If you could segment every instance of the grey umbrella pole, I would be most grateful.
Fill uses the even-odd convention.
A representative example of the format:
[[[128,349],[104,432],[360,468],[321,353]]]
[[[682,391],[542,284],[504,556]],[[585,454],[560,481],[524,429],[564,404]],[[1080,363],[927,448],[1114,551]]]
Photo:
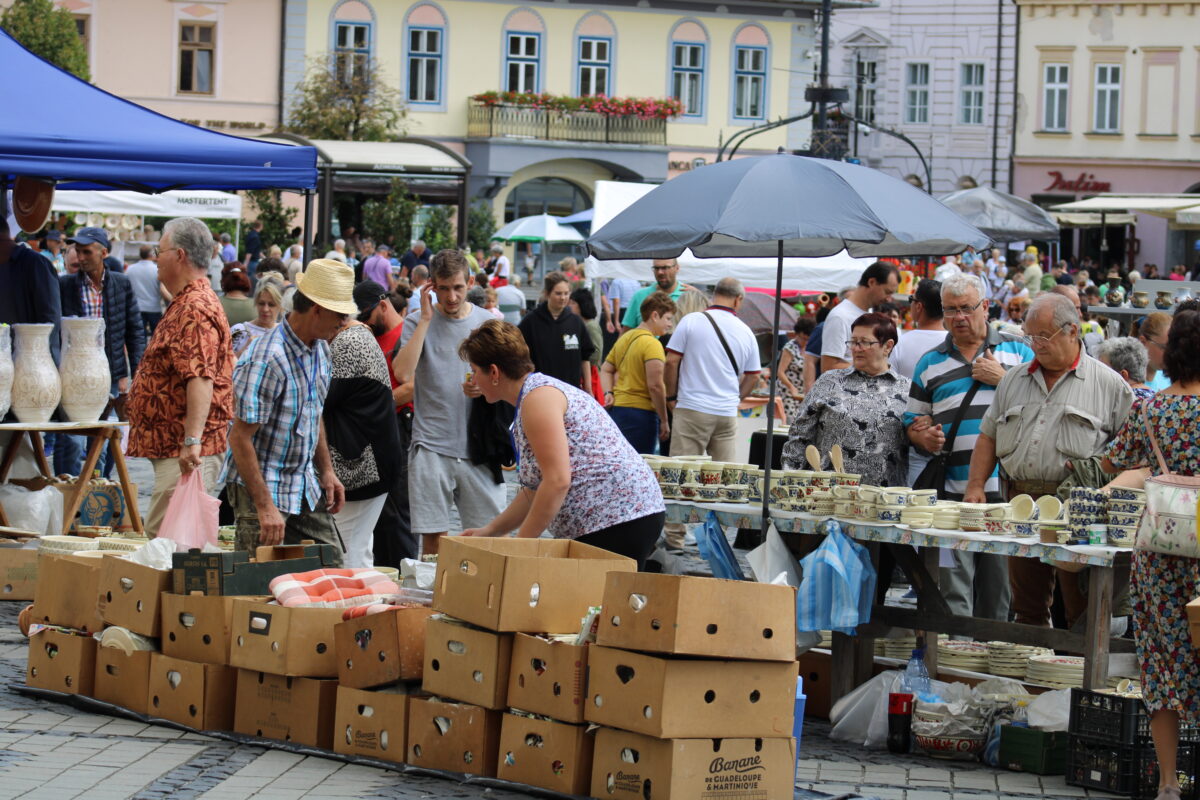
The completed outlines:
[[[770,358],[769,363],[772,375],[769,385],[769,402],[767,408],[767,425],[764,462],[764,478],[762,494],[762,515],[759,544],[764,543],[770,521],[769,510],[770,488],[774,443],[773,438],[775,402],[778,377],[775,373],[778,343],[778,334],[782,288],[783,251],[784,243],[781,238],[778,242],[778,255],[776,289],[776,302],[774,306],[772,327],[770,333]]]

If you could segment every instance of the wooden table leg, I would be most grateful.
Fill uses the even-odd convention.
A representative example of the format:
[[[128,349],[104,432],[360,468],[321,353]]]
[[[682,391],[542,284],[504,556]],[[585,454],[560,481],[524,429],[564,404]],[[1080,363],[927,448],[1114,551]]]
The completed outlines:
[[[132,491],[132,486],[126,462],[120,444],[120,430],[114,430],[112,455],[115,466],[117,470],[121,487],[134,532],[140,535],[144,533],[143,522],[140,516],[136,492]],[[120,519],[114,522],[119,523]]]
[[[832,636],[830,702],[835,703],[855,688],[870,679],[874,664],[874,652],[873,639],[839,633],[835,631]]]
[[[3,507],[2,503],[0,503],[0,524],[4,527],[11,527],[8,520],[6,513]]]
[[[1089,690],[1097,690],[1106,688],[1108,675],[1112,593],[1114,571],[1112,567],[1092,566],[1088,576],[1088,605],[1086,613],[1086,630],[1087,648],[1083,681],[1083,688]]]
[[[85,490],[88,486],[93,472],[98,464],[103,448],[109,441],[108,431],[101,429],[93,429],[85,432],[89,437],[90,441],[88,452],[73,489],[67,495],[67,502],[64,508],[63,533],[66,534],[74,523],[76,515],[80,507]]]
[[[937,594],[942,606],[946,605],[940,590],[940,549],[931,547],[921,548],[921,552],[931,585],[928,590]],[[919,636],[924,636],[926,646],[924,659],[927,671],[932,679],[938,679],[938,632],[922,631],[916,631]]]
[[[30,431],[29,436],[33,450],[35,459],[43,477],[52,480],[55,476],[47,460],[41,433],[36,431]]]
[[[0,482],[6,482],[10,471],[19,450],[20,445],[26,434],[26,431],[14,431],[12,436],[5,450],[2,461],[0,461]]]

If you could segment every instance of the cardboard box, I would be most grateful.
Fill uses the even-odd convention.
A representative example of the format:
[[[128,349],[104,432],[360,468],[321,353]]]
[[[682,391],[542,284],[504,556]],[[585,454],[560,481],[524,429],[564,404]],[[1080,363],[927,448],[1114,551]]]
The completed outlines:
[[[238,671],[228,666],[196,662],[152,652],[149,678],[147,712],[150,716],[165,719],[199,730],[232,730],[234,721],[234,711]]]
[[[664,574],[615,572],[608,575],[596,640],[601,645],[647,652],[752,660],[795,661],[796,590],[790,586]]]
[[[492,709],[506,709],[512,652],[512,635],[483,630],[435,615],[427,620],[423,688],[428,693]]]
[[[514,637],[508,689],[508,706],[570,723],[584,723],[588,645],[575,645],[518,632]]]
[[[336,753],[365,756],[402,764],[405,760],[410,698],[408,694],[385,691],[369,691],[341,686],[337,688],[333,748]]]
[[[172,589],[175,594],[190,594],[196,591],[209,595],[250,596],[270,595],[269,584],[272,579],[283,574],[308,571],[334,566],[337,561],[337,549],[332,545],[298,545],[279,548],[259,548],[272,551],[268,556],[272,559],[264,562],[251,562],[249,554],[243,551],[204,553],[197,549],[173,555]],[[286,553],[302,553],[303,557],[281,560],[275,557],[277,550]]]
[[[196,662],[227,665],[229,661],[235,598],[226,596],[210,596],[201,594],[183,595],[164,592],[160,600],[161,628],[161,649],[165,655]]]
[[[332,746],[337,684],[336,680],[325,680],[275,675],[254,670],[240,669],[238,673],[234,730],[238,733],[304,744],[329,750]]]
[[[586,726],[533,718],[509,713],[503,716],[498,761],[498,778],[572,795],[587,795],[591,782],[594,736],[589,733]]]
[[[230,665],[240,668],[268,672],[277,675],[335,679],[339,673],[333,633],[335,626],[341,622],[343,608],[321,608],[287,607],[249,600],[237,600],[234,605]]]
[[[0,546],[0,600],[23,600],[30,601],[34,599],[37,579],[37,568],[38,550],[34,548],[25,548],[18,546]]]
[[[40,555],[38,561],[38,581],[31,621],[43,624],[50,624],[82,630],[90,633],[99,632],[104,626],[97,604],[101,566],[106,559],[76,555]]]
[[[596,734],[590,795],[596,798],[620,798],[636,800],[652,797],[656,800],[776,800],[794,795],[795,743],[791,738],[656,739],[624,731],[602,728]]]
[[[147,713],[152,651],[136,651],[128,655],[122,649],[111,647],[97,647],[93,698],[142,714]]]
[[[496,777],[498,748],[501,728],[501,712],[484,709],[478,706],[436,700],[429,698],[412,698],[409,705],[408,752],[407,762],[415,766],[492,777]]]
[[[722,661],[666,658],[593,645],[589,652],[587,721],[662,738],[785,737],[792,734],[797,673],[796,662]]]
[[[92,696],[94,689],[97,641],[90,636],[65,633],[54,629],[42,629],[30,637],[26,684],[31,687],[47,689],[65,693]]]
[[[434,610],[491,630],[510,632],[567,633],[578,631],[589,607],[600,605],[607,574],[612,571],[635,572],[637,562],[601,549],[570,540],[469,537],[446,537],[441,540],[433,603]]]
[[[805,716],[823,719],[828,719],[832,705],[831,696],[831,655],[829,651],[810,650],[798,657],[799,677],[803,678],[803,685],[806,696]]]
[[[421,680],[423,673],[425,642],[425,622],[433,612],[430,608],[399,608],[394,611],[368,615],[339,623],[334,630],[335,651],[337,656],[339,685],[362,689],[382,686],[403,680]]]
[[[169,589],[171,575],[169,571],[155,569],[135,563],[123,558],[104,558],[102,562],[98,584],[98,607],[101,617],[106,624],[123,627],[145,636],[158,638],[161,632],[160,595]]]

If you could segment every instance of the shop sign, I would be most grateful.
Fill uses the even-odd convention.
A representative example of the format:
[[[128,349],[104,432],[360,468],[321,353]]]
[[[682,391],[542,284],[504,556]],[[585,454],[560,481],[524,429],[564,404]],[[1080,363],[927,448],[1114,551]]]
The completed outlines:
[[[1080,193],[1109,192],[1111,188],[1111,183],[1106,181],[1096,181],[1093,174],[1081,172],[1076,179],[1067,179],[1061,171],[1048,171],[1051,182],[1043,191],[1047,192],[1054,191],[1066,191]]]
[[[689,171],[707,165],[707,160],[703,157],[698,157],[689,161],[685,160],[670,160],[668,164],[670,170],[679,171]]]

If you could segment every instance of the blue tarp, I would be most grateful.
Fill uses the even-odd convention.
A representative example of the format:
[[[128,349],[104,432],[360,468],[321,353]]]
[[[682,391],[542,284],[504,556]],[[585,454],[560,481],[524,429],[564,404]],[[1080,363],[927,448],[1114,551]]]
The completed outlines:
[[[312,147],[289,146],[232,136],[186,124],[108,93],[60,69],[22,47],[6,31],[0,31],[0,112],[0,176],[10,180],[21,175],[55,179],[63,189],[129,189],[155,192],[173,189],[307,189],[316,187],[316,150]]]

